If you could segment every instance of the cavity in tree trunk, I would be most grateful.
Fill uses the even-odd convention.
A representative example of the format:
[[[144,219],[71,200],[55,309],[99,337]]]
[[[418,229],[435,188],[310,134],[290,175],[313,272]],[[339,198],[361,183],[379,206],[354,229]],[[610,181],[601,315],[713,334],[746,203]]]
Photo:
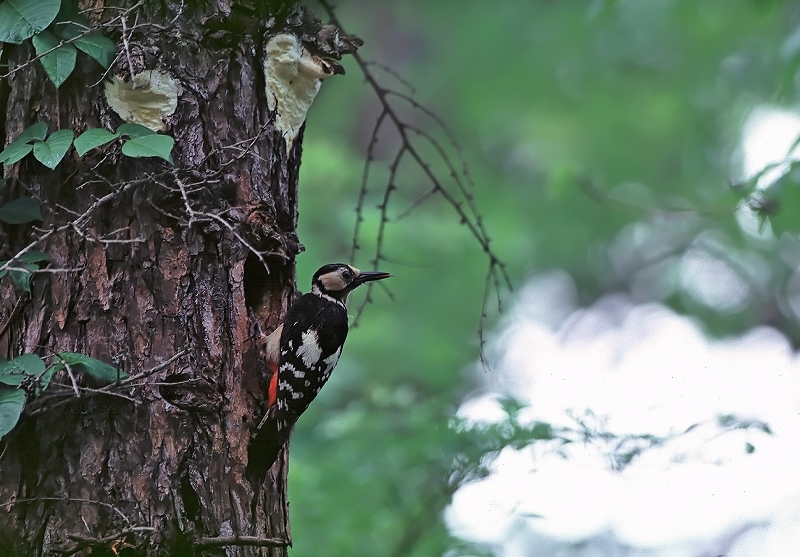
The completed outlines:
[[[48,252],[53,258],[43,272],[34,275],[26,295],[7,277],[0,282],[0,355],[9,358],[31,352],[48,360],[61,351],[82,353],[116,366],[131,376],[109,386],[93,385],[87,378],[62,371],[39,398],[30,395],[18,426],[0,442],[0,555],[100,554],[127,549],[137,555],[286,555],[285,547],[257,548],[256,540],[289,540],[285,486],[286,454],[279,458],[262,483],[246,477],[247,449],[251,430],[263,416],[266,380],[258,338],[274,329],[295,294],[294,257],[302,248],[296,236],[297,179],[301,153],[303,113],[292,135],[264,70],[268,41],[278,33],[300,37],[300,44],[334,59],[342,47],[339,35],[296,6],[274,3],[251,9],[224,0],[212,3],[120,0],[82,3],[91,22],[118,45],[119,54],[110,71],[125,82],[150,69],[175,79],[180,87],[176,111],[165,119],[163,132],[174,137],[173,166],[158,158],[127,158],[115,142],[79,157],[72,149],[53,171],[30,157],[6,168],[5,201],[27,194],[41,201],[43,222],[15,225],[0,222],[0,261],[25,249]],[[58,91],[44,73],[29,40],[19,45],[5,44],[2,61],[11,75],[0,84],[0,123],[6,144],[34,122],[46,122],[50,130],[100,128],[114,130],[124,122],[105,99],[101,67],[88,56],[79,55],[76,69]],[[321,72],[335,72],[336,65],[312,58]]]

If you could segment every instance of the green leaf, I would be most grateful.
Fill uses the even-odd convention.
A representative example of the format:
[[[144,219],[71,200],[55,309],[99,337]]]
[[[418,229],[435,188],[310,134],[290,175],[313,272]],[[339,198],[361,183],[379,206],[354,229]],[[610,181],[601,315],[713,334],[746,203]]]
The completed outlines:
[[[133,138],[157,134],[154,131],[142,125],[134,123],[126,123],[119,126],[116,132],[118,136],[124,135]]]
[[[79,156],[83,156],[88,151],[103,145],[119,137],[119,133],[113,133],[101,128],[89,128],[74,140],[74,145]]]
[[[31,271],[37,270],[37,267],[29,264],[24,264],[20,266],[27,268],[29,271],[11,271],[10,275],[16,286],[25,292],[30,293],[30,280],[32,276]]]
[[[53,23],[52,27],[60,37],[67,40],[72,39],[84,33],[89,24],[87,18],[77,10],[74,4],[68,0],[62,0],[60,10]]]
[[[0,374],[0,384],[16,388],[19,387],[26,376],[25,374]]]
[[[40,268],[39,262],[50,260],[51,256],[44,252],[29,252],[12,261],[11,266],[26,269],[25,271],[17,270],[6,270],[0,271],[0,279],[8,272],[9,272],[15,285],[19,288],[26,292],[30,292],[30,282],[33,272]],[[5,261],[0,261],[0,265],[5,264]]]
[[[48,388],[51,380],[53,376],[58,369],[54,364],[47,368],[45,372],[39,377],[41,389],[42,391]]]
[[[16,44],[20,44],[25,40],[44,30],[55,18],[59,11],[61,0],[6,0],[0,4],[0,41]]]
[[[77,51],[74,45],[70,44],[65,44],[58,46],[60,42],[59,38],[47,31],[43,31],[33,37],[32,42],[35,48],[37,55],[41,56],[40,61],[47,75],[57,88],[60,87],[73,71],[75,67],[77,55]],[[47,54],[43,54],[49,51],[51,51]]]
[[[44,261],[48,261],[52,259],[51,255],[48,252],[32,251],[31,252],[27,252],[17,258],[16,257],[16,261],[27,263],[36,263]]]
[[[89,26],[89,21],[75,7],[69,0],[62,0],[61,9],[53,25],[54,29],[63,40],[74,40],[74,46],[90,56],[107,69],[111,64],[116,56],[116,46],[114,42],[101,34],[93,32],[87,33]]]
[[[7,165],[16,163],[32,151],[32,146],[27,143],[31,142],[44,140],[46,136],[48,127],[46,123],[42,122],[37,122],[27,128],[13,141],[8,145],[4,151],[0,152],[0,162]]]
[[[67,352],[61,352],[56,355],[61,361],[70,365],[74,371],[87,374],[101,382],[108,383],[112,383],[120,379],[128,378],[128,374],[106,363],[83,354]]]
[[[15,270],[7,270],[0,271],[0,278],[4,277],[8,271],[15,285],[24,291],[30,293],[30,281],[32,272],[38,270],[38,265],[30,263],[21,263],[17,262],[12,264],[12,266],[19,267],[26,269],[25,271]],[[0,266],[6,262],[4,261],[0,261]]]
[[[35,158],[50,169],[54,169],[63,158],[73,141],[74,133],[72,130],[66,129],[54,132],[44,141],[35,143],[33,151]]]
[[[35,375],[39,369],[44,370],[44,365],[40,358],[32,354],[23,354],[13,359],[0,363],[0,384],[14,387],[18,387],[27,376]]]
[[[22,224],[37,220],[43,220],[40,208],[38,201],[30,197],[20,197],[0,206],[0,220],[10,224]]]
[[[174,140],[171,136],[154,134],[145,136],[132,138],[123,144],[122,149],[122,153],[128,156],[136,158],[141,157],[159,157],[171,163],[172,163],[171,152],[174,145]]]
[[[17,423],[25,403],[26,396],[24,391],[19,389],[8,390],[4,389],[0,391],[0,439],[11,431]]]
[[[22,354],[9,361],[0,363],[0,376],[9,375],[29,375],[40,376],[45,370],[45,366],[43,360],[38,356],[34,354]]]
[[[97,33],[91,33],[77,39],[74,44],[79,49],[96,60],[103,68],[107,69],[115,59],[117,51],[115,43],[108,38]]]
[[[22,133],[14,140],[14,143],[19,142],[28,142],[44,140],[47,134],[48,126],[45,122],[37,122],[24,129]]]
[[[31,144],[13,142],[0,153],[0,163],[8,165],[13,164],[17,162],[29,154],[33,148]]]

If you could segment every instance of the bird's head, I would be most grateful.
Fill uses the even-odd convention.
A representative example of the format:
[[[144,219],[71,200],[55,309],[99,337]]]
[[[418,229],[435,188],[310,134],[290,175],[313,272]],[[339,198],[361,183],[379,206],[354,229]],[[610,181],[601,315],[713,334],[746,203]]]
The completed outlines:
[[[384,279],[393,276],[389,273],[374,271],[362,271],[350,265],[340,263],[326,264],[316,271],[312,279],[312,293],[331,298],[335,301],[345,303],[350,292],[359,286],[367,282]]]

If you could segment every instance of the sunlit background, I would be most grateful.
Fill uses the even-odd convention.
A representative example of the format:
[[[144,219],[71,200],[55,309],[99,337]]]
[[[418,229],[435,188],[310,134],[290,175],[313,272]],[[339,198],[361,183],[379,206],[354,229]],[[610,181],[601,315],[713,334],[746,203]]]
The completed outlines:
[[[414,90],[377,65],[372,69],[383,85],[413,96],[440,116],[458,139],[475,181],[475,198],[496,251],[508,265],[515,291],[501,290],[503,313],[490,297],[485,325],[485,362],[480,361],[478,334],[488,260],[448,204],[434,195],[404,218],[397,218],[430,186],[417,168],[400,168],[379,268],[394,273],[389,293],[375,289],[332,379],[301,421],[293,439],[289,482],[294,556],[472,556],[781,557],[800,554],[800,329],[800,109],[800,4],[786,0],[674,0],[446,2],[399,1],[392,3],[341,0],[336,12],[345,29],[365,39],[360,55],[395,70]],[[353,60],[345,60],[347,75],[326,81],[308,116],[301,173],[299,285],[302,290],[321,262],[350,259],[363,164],[379,104]],[[396,136],[379,136],[355,265],[371,268],[388,165],[397,151]],[[402,102],[396,106],[402,118],[445,139],[433,120]],[[448,171],[433,158],[432,167],[445,180]]]

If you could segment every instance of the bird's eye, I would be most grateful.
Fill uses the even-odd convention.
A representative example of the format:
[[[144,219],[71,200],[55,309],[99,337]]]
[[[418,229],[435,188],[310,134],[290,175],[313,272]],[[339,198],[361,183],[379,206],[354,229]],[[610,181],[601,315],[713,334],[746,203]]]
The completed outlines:
[[[346,281],[348,281],[348,282],[352,280],[354,276],[352,271],[348,269],[344,269],[341,273],[342,278]]]

